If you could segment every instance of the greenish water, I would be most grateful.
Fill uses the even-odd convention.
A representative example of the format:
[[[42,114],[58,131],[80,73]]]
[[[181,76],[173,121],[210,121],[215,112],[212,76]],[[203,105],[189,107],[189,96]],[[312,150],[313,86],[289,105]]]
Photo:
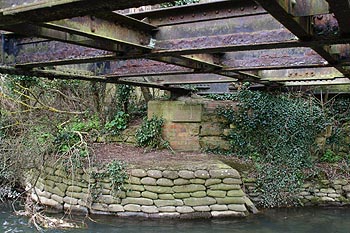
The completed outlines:
[[[136,218],[132,219],[118,218],[109,216],[93,217],[96,222],[87,221],[88,228],[79,230],[48,230],[44,232],[72,232],[83,233],[87,232],[102,233],[112,233],[116,232],[125,233],[152,233],[156,232],[177,233],[181,232],[196,233],[210,233],[208,232],[222,233],[282,233],[350,233],[350,208],[294,208],[290,209],[281,209],[267,210],[257,215],[239,219],[232,218],[224,219],[188,220],[152,220],[148,219],[142,220]],[[33,228],[28,226],[28,221],[26,218],[15,216],[8,206],[0,206],[0,232],[36,232]]]

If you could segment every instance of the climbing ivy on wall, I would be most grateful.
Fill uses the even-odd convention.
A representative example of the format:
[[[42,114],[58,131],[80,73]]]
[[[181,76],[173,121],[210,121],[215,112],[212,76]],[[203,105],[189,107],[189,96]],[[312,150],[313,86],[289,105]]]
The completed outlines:
[[[263,198],[260,204],[266,207],[274,207],[287,204],[292,201],[291,196],[302,183],[305,177],[303,169],[312,167],[312,152],[316,151],[315,139],[318,134],[324,130],[326,123],[325,115],[321,109],[312,98],[295,97],[291,95],[259,92],[254,92],[247,90],[239,91],[237,98],[239,102],[239,107],[237,111],[230,109],[220,109],[219,114],[227,119],[232,128],[228,136],[232,149],[238,156],[249,157],[255,162],[258,173],[257,182]]]

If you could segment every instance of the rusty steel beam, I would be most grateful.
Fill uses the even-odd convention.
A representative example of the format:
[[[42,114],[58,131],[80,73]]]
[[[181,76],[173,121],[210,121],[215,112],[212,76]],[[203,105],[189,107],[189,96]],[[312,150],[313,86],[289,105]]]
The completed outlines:
[[[165,0],[132,0],[134,1],[126,0],[101,0],[97,1],[93,0],[59,0],[53,1],[45,0],[41,1],[33,0],[4,0],[0,2],[0,26],[19,24],[29,22],[45,22],[88,15],[96,12],[107,11],[111,11],[147,5],[151,5],[166,2]]]
[[[340,31],[342,34],[346,34],[349,35],[350,33],[350,24],[349,20],[350,10],[350,2],[347,0],[327,0],[328,3],[330,7],[331,12],[333,12],[338,22],[340,27]]]
[[[234,1],[230,0],[221,0],[223,1],[218,1],[189,5],[179,6],[167,8],[162,8],[150,11],[127,14],[129,16],[140,20],[144,19],[151,24],[157,26],[166,26],[180,24],[191,23],[211,20],[226,19],[255,15],[262,15],[267,13],[263,8],[251,0],[238,0]]]

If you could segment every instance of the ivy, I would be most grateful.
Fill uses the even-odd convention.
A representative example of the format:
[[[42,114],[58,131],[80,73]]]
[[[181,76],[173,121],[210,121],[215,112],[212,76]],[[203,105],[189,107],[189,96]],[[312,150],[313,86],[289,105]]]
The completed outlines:
[[[109,122],[106,123],[104,129],[105,127],[105,130],[112,133],[112,135],[119,135],[121,132],[122,131],[126,129],[128,124],[129,114],[126,113],[122,111],[118,111],[113,120]]]
[[[158,148],[163,145],[162,132],[162,127],[164,123],[164,119],[153,116],[152,118],[148,120],[146,118],[140,128],[137,130],[136,135],[136,139],[137,145],[141,147],[154,148]]]
[[[200,2],[198,1],[200,0],[175,0],[177,1],[160,4],[162,5],[160,6],[164,8],[169,7],[178,6],[191,4],[196,3]]]
[[[291,95],[266,93],[262,92],[254,92],[247,90],[241,90],[237,97],[239,104],[238,112],[232,109],[219,109],[219,115],[225,117],[232,129],[227,137],[232,147],[232,149],[238,156],[247,157],[255,161],[256,166],[258,173],[258,185],[262,195],[261,205],[267,207],[273,207],[285,205],[293,201],[292,195],[302,183],[305,178],[302,170],[313,167],[312,152],[316,151],[316,147],[315,140],[317,135],[323,131],[327,122],[324,113],[312,98],[307,98],[295,97]]]

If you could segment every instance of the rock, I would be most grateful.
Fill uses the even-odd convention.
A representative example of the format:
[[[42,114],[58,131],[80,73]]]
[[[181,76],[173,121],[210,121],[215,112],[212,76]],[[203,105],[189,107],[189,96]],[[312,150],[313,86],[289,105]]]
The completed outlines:
[[[222,183],[222,180],[220,179],[207,179],[205,183],[205,186],[209,186]]]
[[[242,180],[241,179],[229,178],[224,178],[223,181],[224,184],[236,184],[240,185],[242,184]]]
[[[96,203],[97,202],[105,204],[120,204],[121,201],[120,198],[115,197],[111,195],[101,195],[96,199]]]
[[[118,204],[112,204],[108,206],[108,211],[113,212],[124,212],[124,209],[122,205]]]
[[[61,204],[65,203],[64,202],[63,199],[64,198],[55,194],[53,194],[52,196],[51,194],[51,199],[52,199]]]
[[[212,185],[208,187],[212,190],[222,190],[226,191],[233,190],[239,190],[241,189],[240,185],[236,185],[222,184],[215,184],[217,185]]]
[[[55,171],[54,169],[48,166],[45,166],[44,170],[46,174],[53,175]]]
[[[188,213],[193,213],[194,211],[195,210],[191,207],[187,206],[178,206],[177,208],[176,206],[176,211],[179,213],[183,214]]]
[[[174,206],[161,206],[163,207],[158,207],[158,210],[161,212],[175,212],[176,211],[176,207]]]
[[[82,188],[78,186],[68,186],[67,189],[67,191],[72,192],[76,192],[77,193],[82,192]]]
[[[334,202],[335,200],[333,198],[324,196],[320,198],[321,201],[326,202]]]
[[[245,204],[245,201],[243,197],[227,197],[223,198],[215,198],[218,204]]]
[[[71,205],[77,205],[78,204],[78,200],[75,198],[69,197],[67,196],[63,198],[63,201],[68,204]]]
[[[46,179],[48,179],[57,183],[62,183],[63,180],[62,177],[50,175],[48,175],[47,174]]]
[[[259,212],[257,208],[256,208],[254,204],[249,198],[245,196],[244,198],[243,196],[243,198],[245,202],[245,204],[249,211],[253,213],[253,214],[257,214]]]
[[[213,197],[220,197],[222,198],[226,196],[226,191],[216,190],[208,190],[207,193],[208,196]]]
[[[126,211],[135,212],[140,212],[141,210],[141,206],[136,204],[128,204],[124,206],[124,210]]]
[[[245,196],[245,193],[240,189],[238,190],[231,190],[227,192],[227,196],[234,197],[240,197]]]
[[[64,178],[67,178],[68,177],[68,173],[60,169],[57,169],[54,173],[54,175]]]
[[[246,212],[247,210],[246,206],[243,204],[229,204],[228,207],[229,210],[232,210],[238,212]]]
[[[181,178],[186,179],[191,179],[195,178],[194,172],[192,171],[184,170],[182,170],[178,172],[178,174]]]
[[[132,197],[136,198],[141,197],[141,192],[139,191],[129,191],[127,192],[126,193],[127,198],[128,197]]]
[[[61,190],[62,192],[66,192],[68,187],[68,185],[61,183],[57,183],[55,188],[57,188]]]
[[[185,205],[190,206],[196,206],[211,205],[216,203],[216,200],[214,198],[210,197],[197,198],[191,197],[192,198],[188,198],[184,199],[184,201]]]
[[[182,199],[187,198],[191,196],[190,193],[174,193],[173,196],[178,199]]]
[[[141,169],[132,169],[131,172],[131,176],[142,178],[147,176],[147,174],[145,170]]]
[[[162,172],[158,170],[148,170],[147,173],[148,176],[154,178],[156,178],[157,179],[162,177]]]
[[[205,180],[204,179],[200,179],[196,178],[197,179],[190,179],[190,183],[195,184],[205,184]]]
[[[190,184],[190,181],[186,179],[178,178],[179,179],[175,179],[174,182],[175,185],[183,185]]]
[[[148,191],[160,194],[170,194],[174,193],[173,189],[171,187],[155,186],[145,186],[145,189]]]
[[[43,191],[39,190],[41,189],[35,188],[35,192],[34,193],[36,192],[37,195],[43,197],[50,198],[52,194],[51,192]]]
[[[145,190],[145,187],[142,185],[136,185],[128,184],[124,186],[126,187],[125,188],[128,190],[135,191],[139,191],[141,192]]]
[[[52,199],[51,199],[44,197],[40,197],[39,195],[40,202],[44,205],[52,207],[56,209],[61,209],[63,208],[62,204]]]
[[[122,205],[132,204],[145,205],[153,205],[153,201],[152,199],[142,198],[134,198],[128,197],[124,199],[122,199]]]
[[[213,211],[223,211],[228,210],[228,206],[227,205],[223,205],[215,204],[214,205],[210,205],[210,209]]]
[[[174,186],[173,188],[174,192],[184,193],[185,192],[191,192],[202,191],[206,190],[205,186],[204,185],[192,184],[188,184],[190,185]]]
[[[332,194],[333,193],[335,193],[335,190],[331,188],[326,188],[328,189],[320,189],[320,192]]]
[[[152,200],[158,199],[158,194],[156,193],[151,192],[147,191],[145,191],[141,193],[141,196],[149,199],[154,199]]]
[[[209,172],[205,170],[196,170],[194,173],[195,177],[198,178],[202,179],[206,179],[210,178]]]
[[[128,182],[128,183],[138,185],[142,184],[141,183],[141,179],[138,177],[130,176]]]
[[[166,178],[173,179],[175,179],[179,177],[179,176],[177,171],[172,171],[166,170],[162,172],[162,176]]]
[[[208,206],[195,206],[192,208],[196,211],[201,212],[207,212],[211,211],[210,207]]]
[[[156,183],[157,185],[162,186],[170,186],[170,187],[174,186],[174,182],[172,180],[165,178],[161,178],[157,180]]]
[[[89,212],[88,208],[84,206],[78,205],[74,205],[64,204],[63,208],[65,209],[63,210],[67,210],[65,211],[70,213],[68,214],[76,214],[87,215]]]
[[[141,211],[145,213],[157,213],[159,212],[156,206],[141,206]]]
[[[158,207],[169,206],[181,206],[183,205],[183,201],[178,199],[174,199],[176,200],[154,200],[154,204]]]
[[[332,194],[328,194],[329,197],[333,198],[337,198],[343,196],[340,194],[334,193]]]
[[[152,186],[156,185],[156,181],[158,181],[154,178],[149,177],[145,177],[141,179],[141,183],[145,185],[154,185]]]
[[[139,212],[118,212],[117,215],[119,217],[134,218],[148,218],[149,214],[138,211]]]
[[[79,192],[81,193],[71,192],[67,191],[66,194],[66,196],[78,199],[87,200],[89,197],[89,195],[84,193]]]
[[[198,198],[202,197],[206,197],[207,196],[206,191],[198,191],[190,193],[190,196],[193,197],[198,197]]]
[[[306,196],[310,195],[310,192],[302,191],[304,192],[300,192],[299,195],[302,196]]]
[[[345,187],[344,185],[342,189],[346,192],[350,192],[350,185],[345,185]]]
[[[227,178],[234,178],[239,179],[241,178],[240,175],[237,170],[233,169],[220,169],[216,170],[210,170],[209,173],[212,179],[213,178],[222,178],[220,179]]]
[[[231,216],[240,217],[245,217],[246,215],[246,214],[242,212],[230,211],[213,211],[211,213],[213,218],[214,217],[227,217]]]
[[[171,219],[179,218],[180,217],[180,213],[175,212],[173,213],[160,213],[158,214],[160,218],[164,218]]]
[[[160,200],[173,200],[176,198],[171,194],[160,194],[158,195]]]
[[[91,209],[93,210],[102,211],[108,212],[108,207],[110,207],[106,204],[98,203],[94,203],[91,205]]]
[[[339,180],[334,180],[333,183],[335,185],[342,185],[343,186],[348,184],[348,181],[344,179],[337,179]]]

